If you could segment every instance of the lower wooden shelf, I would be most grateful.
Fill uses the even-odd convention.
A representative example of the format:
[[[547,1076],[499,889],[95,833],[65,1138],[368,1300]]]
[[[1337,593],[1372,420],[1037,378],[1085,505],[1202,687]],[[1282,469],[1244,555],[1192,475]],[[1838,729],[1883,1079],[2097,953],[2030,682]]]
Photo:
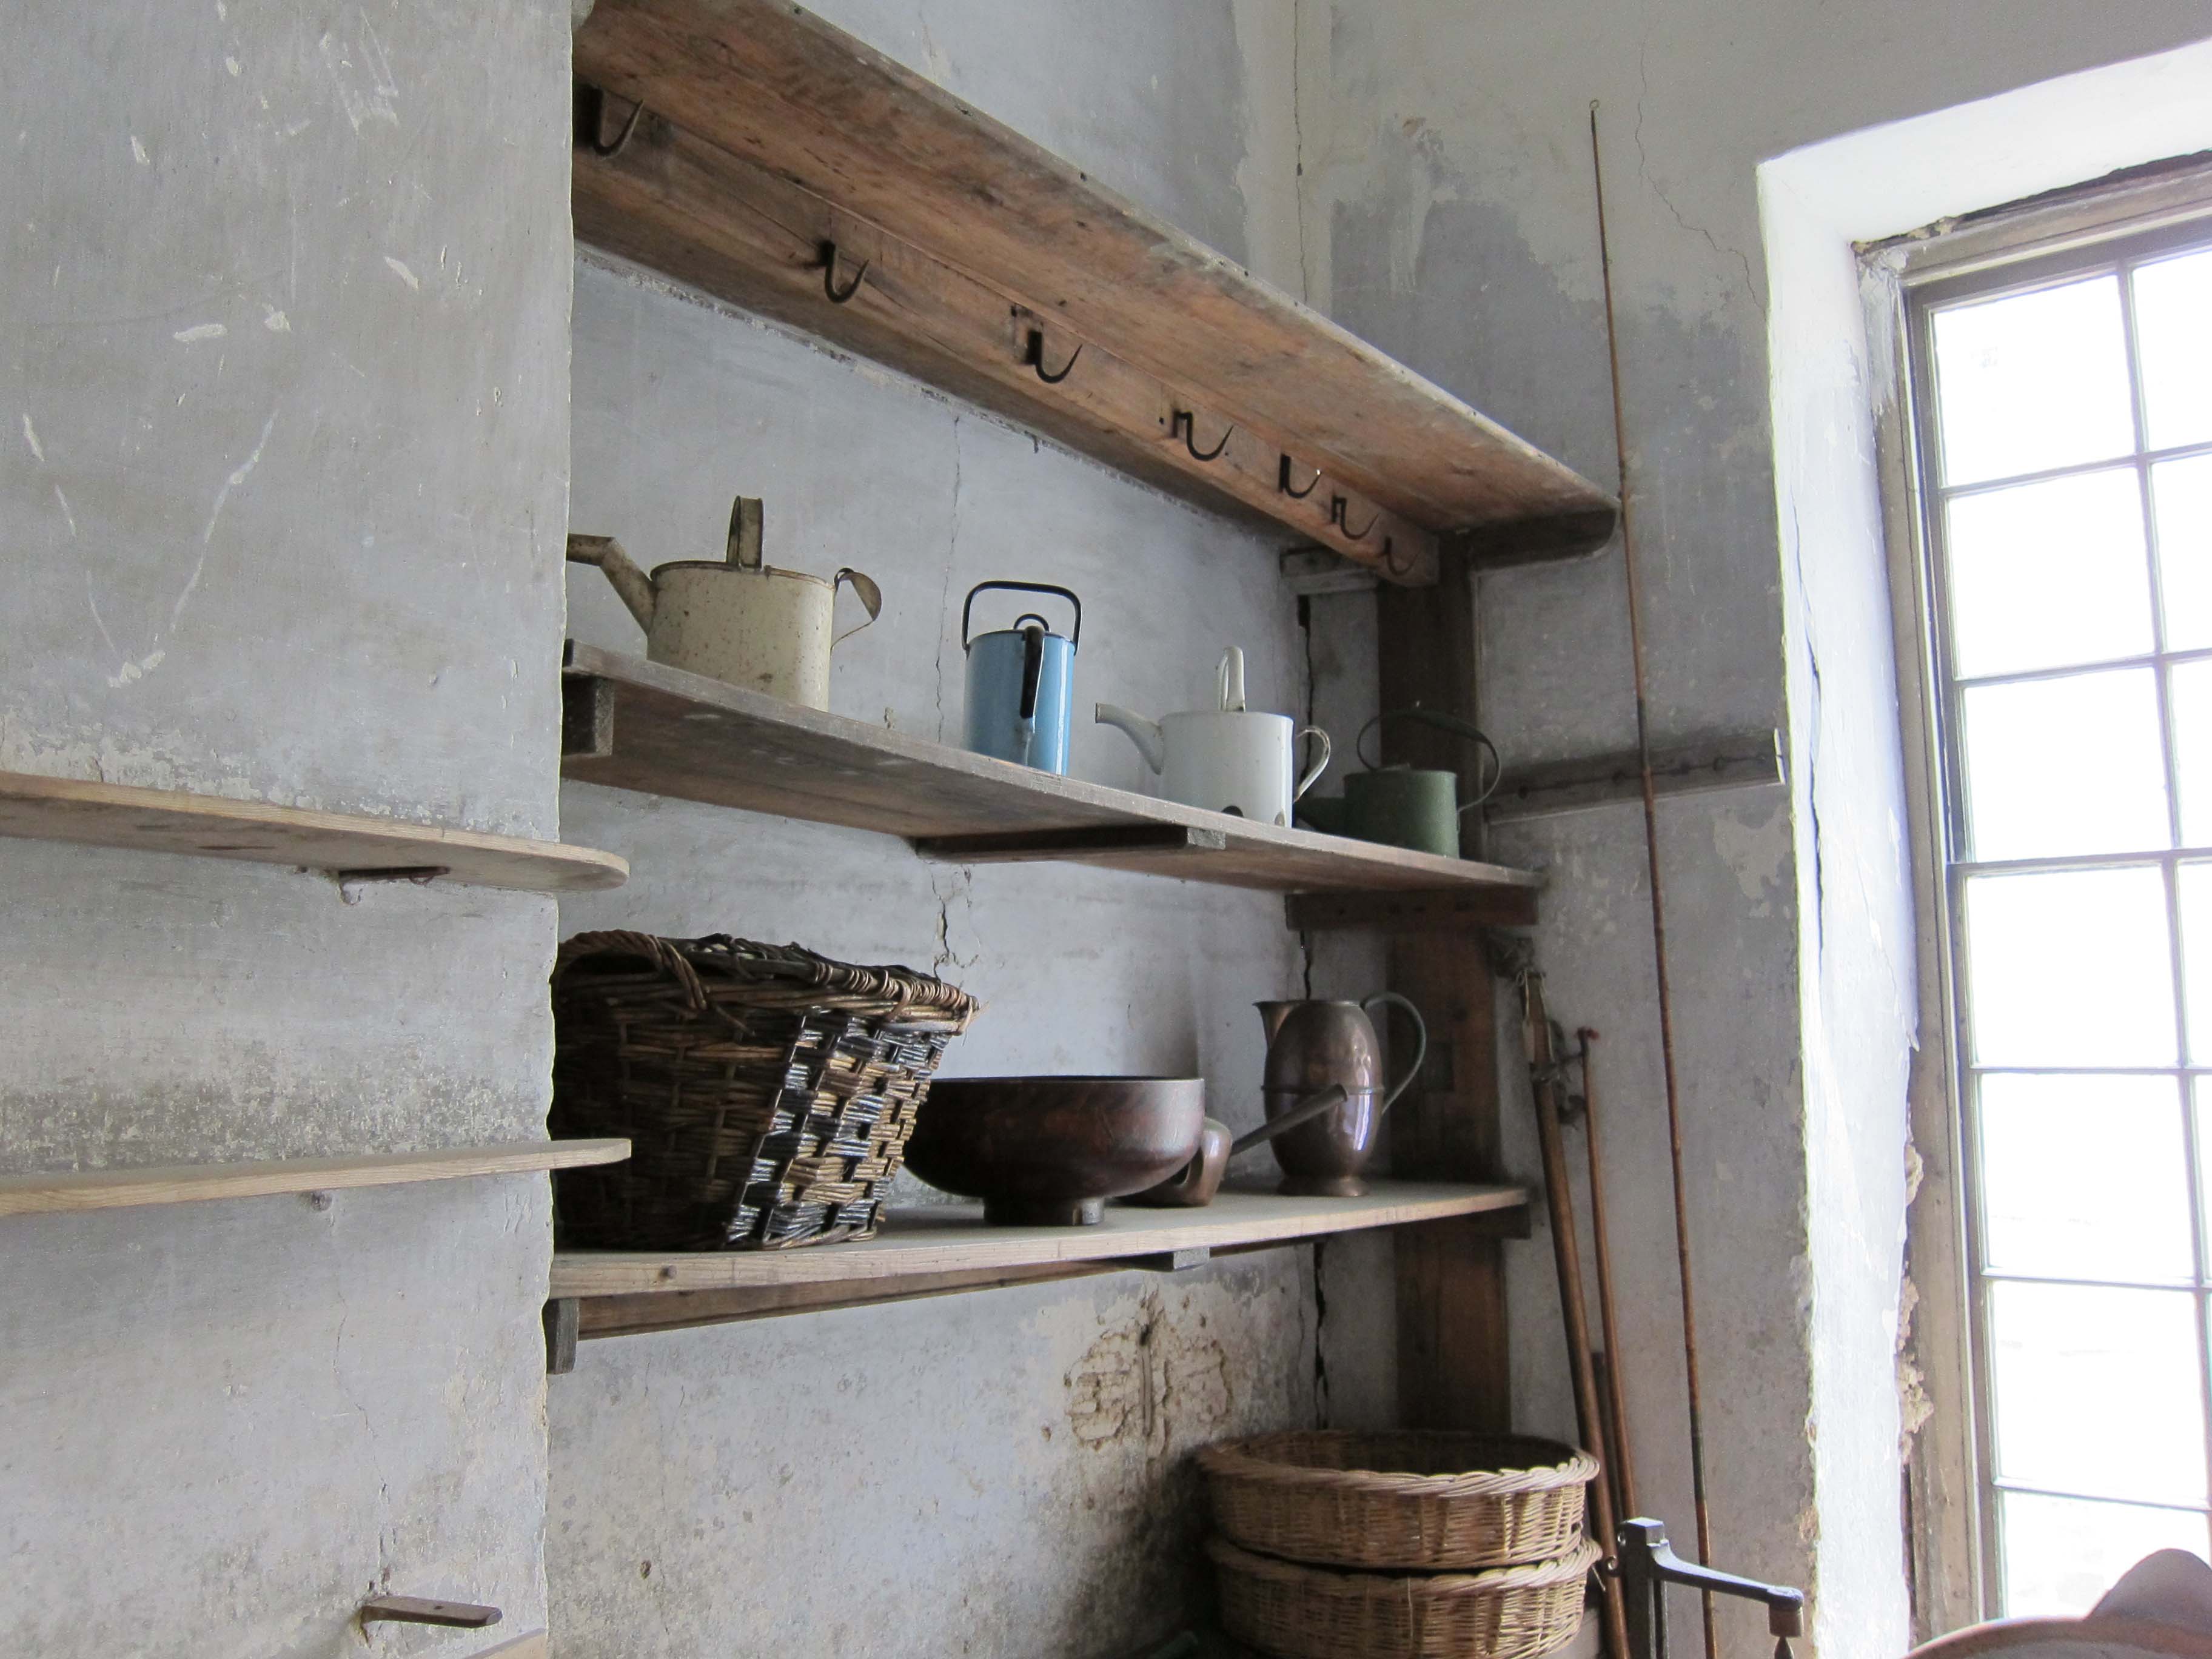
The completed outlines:
[[[66,1212],[398,1184],[538,1171],[619,1162],[629,1157],[630,1142],[621,1139],[514,1141],[417,1152],[229,1163],[150,1166],[73,1173],[0,1176],[0,1215]]]
[[[1100,1225],[1082,1228],[986,1227],[975,1203],[893,1210],[878,1237],[861,1243],[785,1250],[679,1254],[559,1251],[554,1258],[550,1293],[562,1316],[547,1321],[569,1340],[900,1300],[1139,1267],[1168,1269],[1195,1265],[1211,1255],[1290,1243],[1347,1231],[1480,1217],[1492,1230],[1525,1237],[1528,1193],[1517,1187],[1377,1181],[1370,1194],[1358,1199],[1287,1198],[1267,1192],[1227,1190],[1202,1210],[1160,1210],[1109,1206]]]

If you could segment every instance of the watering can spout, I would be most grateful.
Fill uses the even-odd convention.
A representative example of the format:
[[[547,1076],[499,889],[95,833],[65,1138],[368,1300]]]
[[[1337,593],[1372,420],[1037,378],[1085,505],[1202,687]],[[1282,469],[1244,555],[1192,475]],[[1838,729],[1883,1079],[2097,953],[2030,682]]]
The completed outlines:
[[[1095,705],[1095,721],[1119,728],[1135,743],[1151,770],[1158,774],[1166,767],[1166,746],[1164,728],[1158,723],[1115,705],[1102,702]]]
[[[652,580],[612,537],[571,534],[567,538],[566,561],[600,568],[640,627],[650,635],[655,611],[655,592]]]

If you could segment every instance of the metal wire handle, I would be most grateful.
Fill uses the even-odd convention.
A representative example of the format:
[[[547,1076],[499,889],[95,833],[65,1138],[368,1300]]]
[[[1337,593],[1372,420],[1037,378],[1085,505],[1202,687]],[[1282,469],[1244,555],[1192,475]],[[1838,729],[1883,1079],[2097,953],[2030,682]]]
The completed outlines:
[[[1471,722],[1442,712],[1415,706],[1408,708],[1382,711],[1369,720],[1361,729],[1355,740],[1355,756],[1369,771],[1382,769],[1379,762],[1369,762],[1364,750],[1364,737],[1388,719],[1412,718],[1451,733],[1477,742],[1490,757],[1489,781],[1460,811],[1486,803],[1502,781],[1502,758],[1493,741]]]

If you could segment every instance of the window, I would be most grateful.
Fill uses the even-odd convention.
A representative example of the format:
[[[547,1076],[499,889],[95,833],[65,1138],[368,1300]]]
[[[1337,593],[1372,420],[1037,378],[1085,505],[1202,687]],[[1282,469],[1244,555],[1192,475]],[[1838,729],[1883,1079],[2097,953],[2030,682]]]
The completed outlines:
[[[2169,1545],[2206,1554],[2212,1502],[2212,226],[2203,221],[1913,283],[1906,308],[1928,604],[1967,1224],[1985,1547],[1996,1613],[2079,1613],[2142,1553]]]

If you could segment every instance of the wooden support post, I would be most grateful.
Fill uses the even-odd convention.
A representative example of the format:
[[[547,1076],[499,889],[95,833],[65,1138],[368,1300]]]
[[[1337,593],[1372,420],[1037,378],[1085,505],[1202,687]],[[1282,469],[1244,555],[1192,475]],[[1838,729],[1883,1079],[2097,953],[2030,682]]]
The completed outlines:
[[[1431,1036],[1424,1074],[1392,1113],[1389,1128],[1393,1170],[1431,1179],[1492,1181],[1499,1178],[1494,986],[1480,928],[1464,926],[1391,933],[1389,983],[1422,1010]],[[1510,1388],[1502,1244],[1495,1232],[1449,1220],[1399,1230],[1396,1243],[1400,1413],[1407,1426],[1500,1431],[1510,1427]],[[1472,576],[1463,552],[1447,549],[1437,586],[1414,593],[1385,586],[1377,592],[1382,708],[1419,706],[1473,720],[1475,713],[1476,624]],[[1416,722],[1394,722],[1381,732],[1384,761],[1454,769],[1467,799],[1481,759],[1474,744]]]

